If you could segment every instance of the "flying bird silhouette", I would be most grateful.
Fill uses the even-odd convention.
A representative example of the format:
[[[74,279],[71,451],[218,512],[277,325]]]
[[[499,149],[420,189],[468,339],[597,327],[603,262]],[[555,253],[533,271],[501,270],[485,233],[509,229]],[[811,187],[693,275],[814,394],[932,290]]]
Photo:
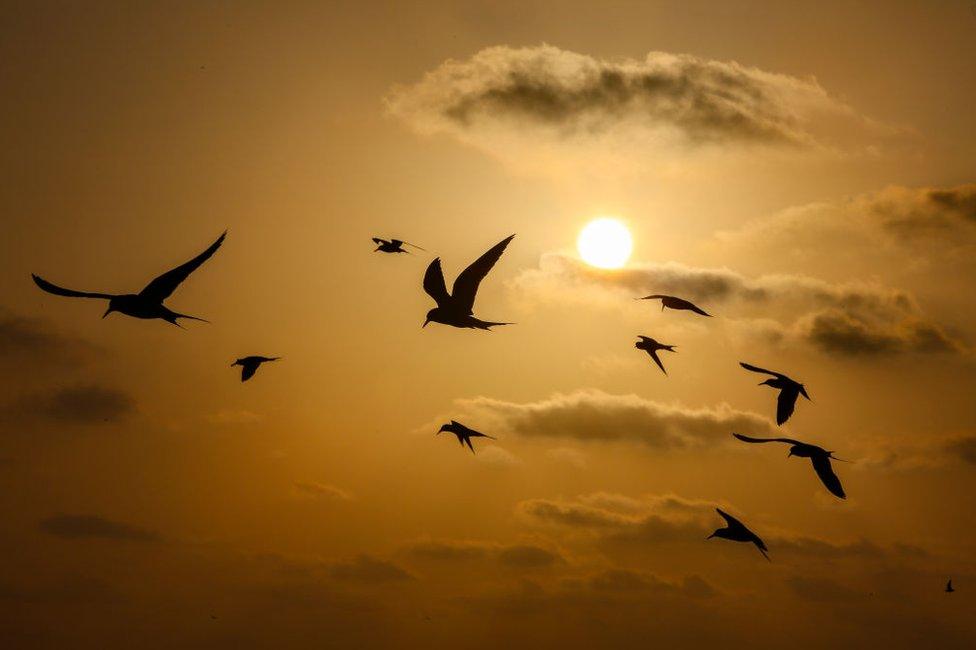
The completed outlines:
[[[842,499],[846,498],[841,482],[833,470],[831,460],[843,460],[832,456],[833,452],[811,444],[788,438],[758,438],[732,433],[734,437],[744,442],[752,443],[780,442],[792,445],[789,451],[788,457],[794,456],[806,458],[810,458],[813,468],[823,485],[833,494]]]
[[[953,580],[949,579],[946,585],[945,590],[946,593],[953,593],[955,590],[952,585],[952,581]]]
[[[268,357],[253,355],[237,359],[230,367],[238,366],[242,366],[241,375],[241,381],[244,382],[251,378],[255,373],[259,366],[266,362],[276,361],[281,357]]]
[[[425,251],[425,249],[405,241],[396,239],[385,240],[374,236],[371,240],[378,245],[374,252],[395,253],[404,253],[411,254],[406,250],[402,248],[404,244],[419,249],[417,250]]]
[[[225,231],[210,247],[189,261],[156,277],[137,294],[113,294],[77,291],[57,286],[32,273],[32,278],[40,289],[58,296],[108,299],[109,305],[102,318],[113,312],[117,312],[140,319],[161,319],[181,328],[176,319],[183,318],[207,322],[205,319],[175,312],[166,307],[163,303],[187,277],[213,255],[223,242],[227,233]]]
[[[677,310],[687,310],[708,317],[712,316],[689,301],[673,296],[658,294],[653,294],[638,300],[661,299],[662,311],[666,308]]]
[[[798,396],[802,394],[806,399],[810,400],[803,384],[797,382],[783,374],[754,366],[744,362],[740,362],[740,366],[749,371],[770,375],[774,378],[763,381],[758,385],[767,385],[780,391],[777,401],[777,424],[781,425],[787,421],[793,413]]]
[[[512,323],[483,321],[473,316],[473,306],[480,283],[498,260],[515,235],[513,234],[495,245],[460,273],[454,282],[452,294],[447,291],[439,257],[434,259],[426,270],[423,282],[424,289],[436,302],[438,306],[428,312],[423,327],[431,321],[459,328],[473,328],[487,330],[494,326]]]
[[[716,530],[706,539],[717,537],[733,541],[753,543],[767,560],[771,560],[767,553],[768,549],[763,541],[743,524],[739,520],[718,508],[716,508],[717,513],[725,519],[727,526]]]
[[[456,421],[452,420],[449,424],[442,425],[436,435],[446,431],[454,434],[463,448],[466,443],[473,453],[475,453],[471,441],[471,437],[483,437],[495,440],[495,438],[489,435],[471,429]]]
[[[648,354],[666,375],[668,375],[660,359],[656,351],[663,350],[674,352],[675,345],[665,345],[658,342],[654,339],[643,335],[638,335],[639,341],[635,343],[635,348],[646,351]]]

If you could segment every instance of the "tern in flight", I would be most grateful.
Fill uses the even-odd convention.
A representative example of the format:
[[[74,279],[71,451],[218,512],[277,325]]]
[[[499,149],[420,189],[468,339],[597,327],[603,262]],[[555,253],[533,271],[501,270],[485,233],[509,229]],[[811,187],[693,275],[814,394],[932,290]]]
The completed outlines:
[[[643,335],[638,335],[639,341],[634,344],[636,348],[647,352],[647,353],[667,376],[667,372],[657,354],[658,350],[664,350],[674,352],[675,345],[665,345],[658,342],[654,339]]]
[[[718,514],[724,518],[727,523],[726,527],[715,530],[707,539],[717,537],[733,541],[753,543],[767,560],[770,559],[767,553],[768,549],[763,541],[736,518],[716,507]]]
[[[751,443],[781,442],[791,445],[788,457],[796,456],[810,459],[814,470],[825,487],[834,495],[842,499],[847,498],[839,479],[832,469],[831,460],[842,460],[833,456],[833,452],[811,444],[788,438],[756,438],[734,433],[734,437],[744,442]]]
[[[446,431],[454,434],[463,448],[466,443],[473,453],[475,453],[471,441],[471,437],[483,437],[495,440],[495,438],[489,435],[471,429],[456,421],[452,420],[449,424],[442,425],[436,435]]]
[[[945,590],[946,593],[953,593],[955,590],[952,585],[952,581],[953,580],[949,579],[946,585]]]
[[[404,244],[419,249],[417,250],[425,251],[425,249],[405,241],[396,239],[385,240],[374,236],[371,240],[378,245],[374,252],[395,253],[404,253],[411,254],[403,248]]]
[[[802,394],[806,399],[810,400],[803,384],[797,382],[783,374],[765,369],[742,362],[740,362],[740,366],[749,371],[771,375],[774,378],[763,381],[758,385],[767,385],[780,391],[777,401],[777,424],[781,425],[787,421],[793,413],[798,396]]]
[[[102,318],[113,312],[117,312],[141,319],[161,319],[181,328],[176,319],[183,318],[207,322],[205,319],[175,312],[166,307],[163,303],[187,277],[213,255],[221,245],[226,235],[226,230],[210,247],[189,261],[158,276],[137,294],[112,294],[76,291],[57,286],[32,273],[33,281],[43,290],[58,296],[109,299],[109,306]]]
[[[242,366],[241,377],[241,381],[245,382],[253,376],[260,365],[264,363],[279,360],[281,357],[268,357],[253,355],[237,359],[230,367],[238,366]]]
[[[473,307],[480,283],[498,260],[515,235],[513,234],[495,245],[460,273],[454,283],[452,293],[448,294],[439,258],[434,259],[426,270],[423,282],[424,289],[436,302],[438,306],[428,312],[423,327],[431,321],[459,328],[473,328],[487,330],[496,325],[506,325],[512,323],[483,321],[473,316]]]
[[[653,294],[638,300],[661,299],[662,311],[666,308],[677,310],[687,310],[708,317],[712,316],[689,301],[673,296],[658,294]]]

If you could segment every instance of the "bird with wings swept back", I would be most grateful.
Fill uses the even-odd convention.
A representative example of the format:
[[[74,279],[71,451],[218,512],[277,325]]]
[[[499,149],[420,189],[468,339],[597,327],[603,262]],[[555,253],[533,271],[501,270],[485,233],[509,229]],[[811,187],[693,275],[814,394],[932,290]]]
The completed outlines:
[[[777,400],[777,424],[781,425],[787,421],[793,413],[798,396],[803,395],[807,400],[811,400],[805,389],[804,385],[781,373],[764,369],[741,361],[740,366],[749,371],[764,374],[771,375],[772,379],[767,379],[758,385],[767,385],[780,391]]]

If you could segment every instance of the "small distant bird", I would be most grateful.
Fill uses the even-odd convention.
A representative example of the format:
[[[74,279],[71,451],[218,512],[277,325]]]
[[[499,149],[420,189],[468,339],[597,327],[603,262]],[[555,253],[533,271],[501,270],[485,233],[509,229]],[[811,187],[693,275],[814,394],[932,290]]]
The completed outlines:
[[[946,585],[945,590],[946,593],[953,593],[955,590],[952,585],[952,581],[953,580],[949,579]]]
[[[640,300],[661,299],[662,311],[666,308],[677,310],[688,310],[706,317],[712,316],[689,301],[674,296],[655,294],[640,298]]]
[[[655,339],[642,335],[638,335],[639,341],[634,344],[636,348],[647,352],[648,354],[667,376],[667,373],[656,351],[663,350],[674,352],[675,345],[667,345],[659,343]]]
[[[439,257],[433,260],[426,270],[423,284],[424,290],[437,302],[437,306],[428,312],[423,327],[431,321],[459,328],[473,328],[487,330],[494,326],[512,323],[483,321],[473,316],[473,306],[480,283],[487,274],[491,270],[515,235],[513,234],[495,245],[460,273],[454,282],[452,294],[447,291]]]
[[[177,319],[182,318],[208,322],[204,319],[171,311],[163,303],[187,277],[215,253],[225,239],[226,230],[210,247],[189,261],[155,278],[139,294],[125,294],[121,295],[78,291],[59,287],[32,273],[32,278],[39,288],[49,293],[69,297],[97,298],[110,300],[107,311],[102,315],[104,319],[109,313],[117,312],[141,319],[161,319],[179,327]]]
[[[396,239],[386,240],[373,236],[372,241],[378,245],[374,252],[395,253],[404,253],[411,254],[406,250],[402,248],[404,244],[411,246],[419,250],[424,251],[425,249],[405,241]]]
[[[474,449],[471,442],[471,437],[483,437],[495,440],[495,438],[489,435],[471,429],[456,421],[452,420],[449,424],[442,425],[436,435],[446,431],[454,434],[463,448],[466,443],[474,454]]]
[[[797,382],[783,374],[748,364],[740,361],[740,366],[749,371],[771,375],[774,379],[768,379],[758,385],[767,385],[780,391],[777,401],[777,424],[781,425],[787,421],[793,413],[798,396],[802,394],[806,399],[810,400],[803,384]]]
[[[795,456],[799,457],[810,458],[814,470],[825,487],[833,494],[842,499],[846,498],[841,482],[832,469],[831,460],[842,460],[833,456],[833,452],[811,444],[788,438],[758,438],[732,433],[734,437],[744,442],[752,443],[780,442],[792,445],[789,451],[788,457]]]
[[[706,539],[717,537],[733,541],[753,543],[767,560],[770,559],[767,553],[768,550],[764,542],[760,538],[737,519],[720,509],[716,508],[717,513],[725,519],[727,526],[716,530]]]
[[[232,367],[240,365],[242,367],[241,376],[241,381],[245,382],[253,376],[260,365],[264,363],[279,360],[281,357],[267,357],[254,355],[241,358],[236,360],[231,366]]]

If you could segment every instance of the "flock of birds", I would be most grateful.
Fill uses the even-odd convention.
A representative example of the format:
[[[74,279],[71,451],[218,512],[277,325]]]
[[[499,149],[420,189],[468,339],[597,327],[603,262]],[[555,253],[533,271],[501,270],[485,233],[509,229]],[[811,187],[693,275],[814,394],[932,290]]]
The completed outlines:
[[[495,265],[515,235],[513,234],[500,241],[463,270],[455,279],[452,290],[448,293],[439,256],[429,264],[423,277],[423,288],[437,305],[427,313],[422,328],[433,322],[454,327],[487,330],[512,323],[482,320],[474,315],[473,310],[480,283]],[[178,318],[208,322],[201,318],[173,311],[163,304],[182,282],[216,252],[226,238],[226,231],[205,250],[187,262],[158,276],[136,294],[115,294],[79,291],[58,286],[34,274],[32,278],[40,289],[58,296],[103,299],[110,301],[103,317],[115,312],[142,319],[160,319],[179,327]],[[788,457],[809,458],[814,471],[825,488],[836,497],[844,499],[846,494],[832,466],[833,451],[792,438],[762,438],[733,433],[735,439],[752,444],[776,442],[790,445]],[[810,398],[803,384],[782,373],[741,362],[741,367],[748,371],[769,376],[760,384],[778,390],[776,421],[781,426],[793,415],[798,397]],[[754,544],[762,555],[769,561],[768,549],[764,541],[738,519],[720,509],[715,508],[727,525],[714,531],[708,538],[716,537],[733,541]],[[454,435],[462,447],[466,446],[474,453],[472,438],[495,438],[452,420],[439,428],[438,434],[448,432]],[[653,294],[638,300],[660,300],[662,309],[688,311],[707,318],[712,316],[691,302],[676,296]],[[648,336],[640,335],[635,347],[646,352],[663,372],[667,373],[657,353],[663,351],[675,352],[674,345],[663,344]],[[231,366],[241,366],[241,381],[249,380],[263,363],[276,361],[280,358],[251,355],[236,360]],[[404,245],[423,251],[420,247],[402,240],[374,237],[375,252],[394,254],[409,253]],[[950,579],[944,589],[948,593],[955,591]]]

